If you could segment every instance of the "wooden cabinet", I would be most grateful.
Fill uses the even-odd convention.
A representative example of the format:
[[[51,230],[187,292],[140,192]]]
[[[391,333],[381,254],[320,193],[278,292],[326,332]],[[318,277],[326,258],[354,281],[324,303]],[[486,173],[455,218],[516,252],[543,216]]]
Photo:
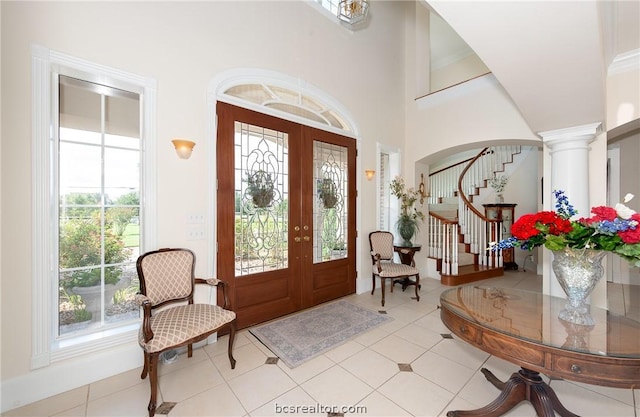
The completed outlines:
[[[484,204],[485,210],[485,215],[488,219],[501,221],[501,226],[499,232],[496,236],[488,236],[489,241],[499,241],[511,237],[511,227],[514,221],[515,211],[516,204],[502,203],[497,203],[493,204]],[[518,270],[518,266],[515,260],[514,248],[502,250],[504,270]]]

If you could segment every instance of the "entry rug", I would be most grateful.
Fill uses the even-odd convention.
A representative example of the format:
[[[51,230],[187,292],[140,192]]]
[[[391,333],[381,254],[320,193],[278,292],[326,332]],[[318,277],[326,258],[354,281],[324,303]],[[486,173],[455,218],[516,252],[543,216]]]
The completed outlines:
[[[309,360],[362,334],[367,331],[391,320],[389,316],[364,308],[347,301],[341,300],[307,310],[251,328],[248,330],[285,363],[289,368],[294,368]]]

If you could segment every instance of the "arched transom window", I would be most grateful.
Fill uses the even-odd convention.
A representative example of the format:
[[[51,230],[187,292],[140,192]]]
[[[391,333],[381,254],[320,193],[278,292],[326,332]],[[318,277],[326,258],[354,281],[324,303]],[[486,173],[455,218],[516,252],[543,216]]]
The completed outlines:
[[[265,108],[290,115],[289,119],[305,119],[309,125],[318,126],[318,125],[343,131],[354,133],[348,122],[331,106],[303,92],[294,90],[286,87],[263,83],[249,83],[230,87],[224,90],[224,95]]]

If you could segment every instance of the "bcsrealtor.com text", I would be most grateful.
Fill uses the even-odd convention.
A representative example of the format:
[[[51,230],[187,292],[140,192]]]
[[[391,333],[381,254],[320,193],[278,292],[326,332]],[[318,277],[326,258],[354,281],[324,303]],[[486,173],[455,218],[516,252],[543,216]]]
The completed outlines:
[[[278,414],[330,414],[334,413],[345,414],[365,414],[367,410],[366,406],[358,405],[325,405],[317,403],[310,405],[283,405],[276,403],[275,406],[275,412]]]

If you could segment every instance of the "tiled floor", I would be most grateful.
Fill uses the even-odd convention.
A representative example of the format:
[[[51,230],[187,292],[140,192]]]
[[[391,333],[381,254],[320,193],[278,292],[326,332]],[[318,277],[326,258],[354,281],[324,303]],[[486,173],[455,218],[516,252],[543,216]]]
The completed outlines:
[[[449,332],[442,324],[436,307],[443,287],[435,280],[423,279],[420,302],[411,299],[412,291],[397,291],[387,295],[386,312],[395,319],[292,370],[280,361],[276,365],[264,363],[272,354],[246,330],[238,333],[234,352],[238,365],[231,371],[226,353],[226,337],[211,345],[196,350],[190,360],[183,353],[175,363],[160,365],[160,401],[177,403],[167,416],[265,416],[288,415],[332,416],[326,406],[354,406],[347,416],[444,416],[448,410],[479,408],[498,396],[498,390],[488,383],[480,371],[483,366],[490,369],[504,381],[517,369],[515,365],[491,356],[459,340],[443,338],[441,334]],[[4,416],[146,416],[149,396],[149,382],[140,378],[140,368],[8,412]],[[640,417],[640,390],[614,389],[557,380],[549,382],[568,409],[581,416],[608,417]],[[610,308],[640,320],[640,286],[611,286],[608,292]],[[503,277],[486,280],[483,284],[513,287],[537,291],[541,289],[541,278],[530,273],[510,271]],[[351,301],[375,310],[380,310],[380,293],[349,296]],[[525,401],[509,412],[507,416],[536,416],[533,407]],[[304,405],[316,407],[315,412],[291,408]],[[398,364],[410,364],[411,371],[400,371]]]

